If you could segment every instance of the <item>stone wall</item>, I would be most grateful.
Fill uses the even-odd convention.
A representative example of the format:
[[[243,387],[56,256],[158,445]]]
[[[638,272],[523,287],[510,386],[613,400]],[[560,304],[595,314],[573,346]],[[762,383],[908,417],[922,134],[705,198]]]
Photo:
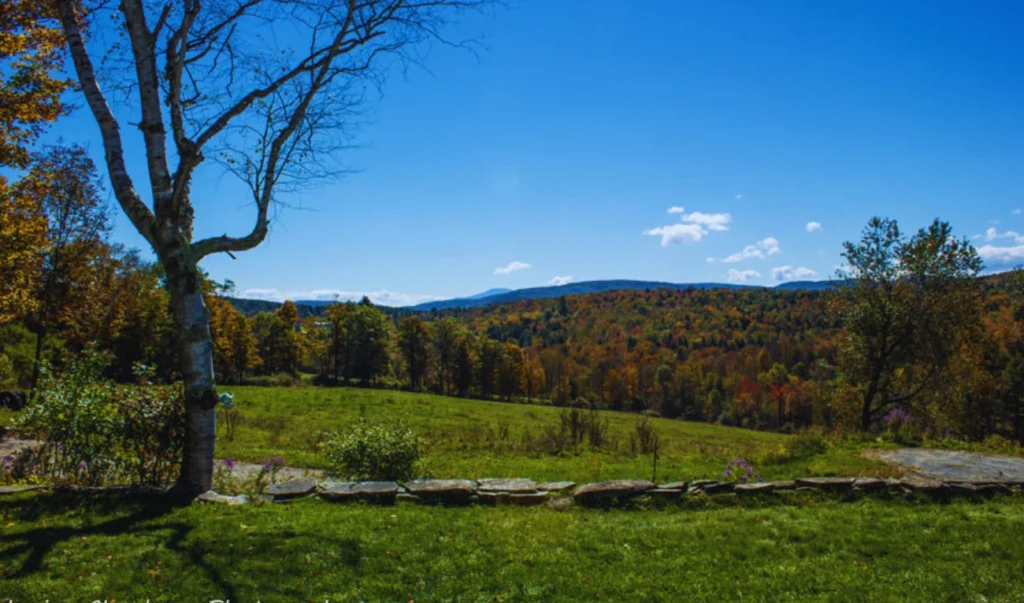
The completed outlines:
[[[546,504],[555,508],[565,508],[575,504],[594,507],[625,506],[656,502],[660,503],[681,502],[687,497],[702,497],[725,494],[741,497],[768,495],[785,491],[803,491],[891,493],[907,496],[928,496],[934,498],[974,497],[998,493],[1017,494],[1024,492],[1024,481],[939,481],[917,477],[898,479],[830,477],[807,477],[790,480],[738,484],[711,480],[657,484],[644,480],[617,480],[577,485],[572,482],[537,483],[530,479],[421,479],[401,483],[390,481],[321,481],[305,478],[272,484],[259,497],[266,503],[285,503],[316,496],[332,502],[361,502],[384,505],[394,504],[399,501],[456,506],[476,504],[532,506]],[[251,502],[245,495],[227,496],[211,491],[199,497],[200,502],[239,504]]]

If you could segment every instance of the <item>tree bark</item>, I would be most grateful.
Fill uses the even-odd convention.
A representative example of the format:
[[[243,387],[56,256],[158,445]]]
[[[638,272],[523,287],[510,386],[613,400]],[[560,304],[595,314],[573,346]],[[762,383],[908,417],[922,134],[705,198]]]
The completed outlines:
[[[176,262],[166,261],[167,277],[172,309],[177,325],[178,344],[185,398],[186,426],[180,477],[174,489],[184,497],[193,497],[211,489],[214,459],[215,431],[215,408],[218,400],[213,364],[213,346],[210,331],[210,316],[203,299],[197,267],[183,266]]]

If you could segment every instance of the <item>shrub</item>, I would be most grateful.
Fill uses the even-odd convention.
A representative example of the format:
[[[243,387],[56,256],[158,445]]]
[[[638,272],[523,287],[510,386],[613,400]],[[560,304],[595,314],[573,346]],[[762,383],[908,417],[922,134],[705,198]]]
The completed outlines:
[[[790,437],[786,445],[792,458],[803,458],[825,453],[828,449],[828,440],[821,434],[814,431],[806,431]]]
[[[654,426],[650,421],[648,417],[644,417],[637,421],[634,428],[634,432],[630,434],[630,450],[632,455],[643,454],[656,454],[660,447],[660,438]]]
[[[997,434],[994,434],[987,437],[982,443],[982,449],[987,452],[1002,454],[1019,455],[1022,451],[1022,446],[1015,442]]]
[[[65,375],[56,377],[46,374],[38,397],[14,423],[22,431],[45,440],[46,446],[23,459],[25,468],[22,477],[35,477],[92,485],[111,482],[156,485],[165,485],[177,476],[182,450],[185,419],[181,387],[136,386],[118,386],[99,377],[109,358],[102,355],[86,353],[72,365]]]
[[[423,456],[424,441],[414,432],[398,421],[386,421],[371,423],[361,417],[349,432],[328,432],[321,442],[320,447],[333,473],[355,479],[386,480],[405,480],[416,476]]]

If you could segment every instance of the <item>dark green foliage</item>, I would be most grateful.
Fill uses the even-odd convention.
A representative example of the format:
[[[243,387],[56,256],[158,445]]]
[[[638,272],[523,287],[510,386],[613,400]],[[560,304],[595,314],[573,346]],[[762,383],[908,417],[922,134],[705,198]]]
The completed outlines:
[[[954,239],[949,224],[938,220],[909,239],[903,236],[895,220],[872,218],[858,243],[846,242],[843,255],[850,267],[847,276],[855,283],[839,289],[838,307],[843,326],[841,370],[861,397],[860,429],[869,430],[892,408],[910,402],[928,388],[940,383],[952,358],[959,350],[962,342],[975,335],[980,325],[980,291],[976,278],[982,264],[974,249],[967,241]]]
[[[422,459],[425,441],[399,421],[388,421],[370,422],[361,416],[357,423],[350,430],[330,432],[322,436],[320,448],[332,473],[342,478],[364,480],[406,480],[417,476]]]
[[[46,440],[44,448],[24,459],[26,478],[32,475],[45,479],[92,485],[118,483],[166,485],[176,478],[182,452],[184,421],[184,407],[180,386],[127,385],[119,386],[101,379],[101,374],[110,359],[99,355],[87,354],[60,377],[44,375],[38,397],[14,423],[23,433]]]

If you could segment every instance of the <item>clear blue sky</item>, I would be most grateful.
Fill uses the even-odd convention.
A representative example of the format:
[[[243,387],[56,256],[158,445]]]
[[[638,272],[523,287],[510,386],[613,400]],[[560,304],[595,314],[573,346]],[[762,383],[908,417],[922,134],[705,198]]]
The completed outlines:
[[[699,1],[525,0],[512,10],[463,20],[456,36],[484,35],[490,48],[479,57],[451,48],[431,48],[424,69],[392,74],[382,97],[366,106],[367,120],[346,163],[359,171],[336,184],[288,199],[306,209],[280,211],[266,243],[235,261],[220,255],[203,263],[216,279],[230,278],[249,296],[310,297],[313,292],[375,293],[374,299],[387,304],[472,294],[490,288],[539,286],[561,277],[583,280],[621,278],[682,282],[743,280],[768,285],[779,279],[828,278],[836,271],[842,241],[856,237],[871,215],[891,216],[911,231],[940,216],[983,249],[989,269],[1002,269],[1024,260],[1024,114],[1024,3],[1017,1]],[[197,235],[246,233],[254,220],[246,190],[210,169],[193,184]],[[54,134],[85,143],[101,158],[96,126],[81,114],[63,123]],[[144,246],[124,216],[117,217],[116,237],[129,245]],[[144,183],[140,140],[128,140],[137,180]]]

